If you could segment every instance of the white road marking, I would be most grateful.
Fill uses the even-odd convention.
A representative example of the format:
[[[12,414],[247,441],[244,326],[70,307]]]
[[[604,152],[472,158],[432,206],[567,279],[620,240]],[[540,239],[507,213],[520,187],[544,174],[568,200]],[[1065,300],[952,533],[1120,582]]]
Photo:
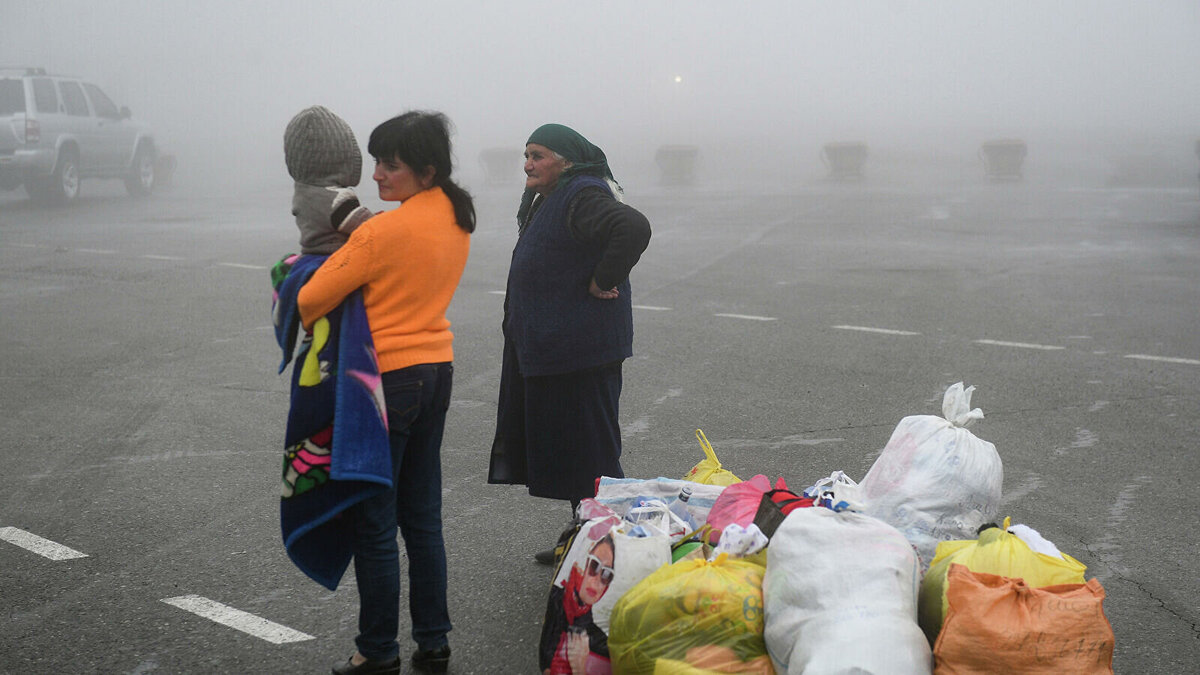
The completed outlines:
[[[20,529],[13,527],[0,528],[0,539],[8,542],[52,560],[57,561],[88,557],[88,555]]]
[[[986,339],[974,340],[975,343],[992,345],[1044,350],[1062,350],[1066,348],[1062,346],[1045,345],[1029,343],[1001,341]]]
[[[37,248],[37,245],[33,244],[19,243],[10,243],[12,244],[7,244],[8,246],[24,248]]]
[[[104,249],[99,249],[81,248],[76,250],[77,252],[95,254],[109,255],[113,255],[118,252],[114,250]]]
[[[236,609],[197,595],[186,595],[161,600],[163,602],[274,644],[290,643],[315,639],[314,637],[241,610]]]
[[[920,332],[914,332],[901,330],[847,325],[836,325],[832,327],[837,329],[895,335],[911,336],[920,335]]]
[[[221,266],[245,269],[260,270],[264,270],[269,269],[265,266],[236,263],[223,262],[219,262],[215,265]]]
[[[506,295],[506,291],[498,290],[494,290],[492,291],[488,291],[489,294],[500,295]]]
[[[632,308],[637,309],[653,311],[669,311],[673,308],[667,307],[654,306],[642,305],[633,305]]]
[[[1192,365],[1200,365],[1200,360],[1183,358],[1167,357],[1139,354],[1127,354],[1125,358],[1154,361],[1185,364]]]
[[[774,317],[771,317],[739,314],[723,313],[717,313],[713,315],[719,317],[761,321],[773,321],[778,320]]]
[[[185,260],[185,258],[176,256],[158,255],[150,254],[146,254],[139,257],[146,259],[158,260],[175,261],[180,261]]]

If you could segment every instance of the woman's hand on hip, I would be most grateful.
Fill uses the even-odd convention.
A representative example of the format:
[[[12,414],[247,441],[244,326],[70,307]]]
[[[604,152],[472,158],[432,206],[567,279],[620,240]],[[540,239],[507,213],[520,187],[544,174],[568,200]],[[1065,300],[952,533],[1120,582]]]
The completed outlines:
[[[615,287],[609,290],[602,290],[596,283],[594,277],[589,284],[589,293],[594,297],[605,300],[611,300],[619,297],[618,289]]]

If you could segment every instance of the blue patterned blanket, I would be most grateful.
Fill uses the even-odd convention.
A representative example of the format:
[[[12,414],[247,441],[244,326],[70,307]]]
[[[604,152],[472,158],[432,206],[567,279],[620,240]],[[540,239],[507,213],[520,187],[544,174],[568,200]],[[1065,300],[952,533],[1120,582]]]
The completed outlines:
[[[292,259],[291,268],[277,288],[273,312],[275,337],[284,354],[278,371],[282,373],[296,353],[291,382],[291,398],[286,430],[280,519],[284,545],[289,556],[301,571],[330,590],[335,590],[352,558],[352,531],[343,514],[351,506],[392,486],[390,450],[381,378],[360,289],[355,291],[337,308],[316,322],[296,351],[297,338],[302,329],[296,301],[299,290],[328,256],[302,256]]]

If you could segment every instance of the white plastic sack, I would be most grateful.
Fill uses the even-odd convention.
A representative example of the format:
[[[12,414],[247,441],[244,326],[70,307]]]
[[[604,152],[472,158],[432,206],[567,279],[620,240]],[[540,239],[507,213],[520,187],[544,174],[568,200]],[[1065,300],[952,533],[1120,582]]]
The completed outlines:
[[[909,542],[895,528],[869,516],[849,511],[837,512],[821,507],[797,509],[788,515],[773,536],[767,550],[767,566],[763,581],[766,646],[777,673],[845,673],[895,675],[931,673],[932,659],[929,645],[917,622],[917,600],[920,582],[918,562]]]
[[[993,444],[980,439],[965,428],[975,420],[983,418],[982,410],[969,408],[973,386],[966,389],[960,381],[947,389],[943,402],[943,417],[925,415],[904,417],[898,424],[884,449],[860,485],[860,493],[866,504],[864,512],[888,523],[901,531],[917,550],[923,570],[932,562],[938,541],[974,539],[980,526],[995,519],[1000,505],[1003,476],[1002,462]]]

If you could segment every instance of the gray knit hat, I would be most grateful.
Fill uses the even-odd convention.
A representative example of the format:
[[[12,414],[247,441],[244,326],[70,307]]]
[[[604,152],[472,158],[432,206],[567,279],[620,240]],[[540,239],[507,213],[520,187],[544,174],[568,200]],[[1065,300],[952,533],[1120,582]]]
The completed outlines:
[[[341,187],[355,186],[360,182],[362,169],[361,153],[351,127],[342,119],[323,106],[312,106],[298,113],[287,125],[284,136],[285,161],[290,175],[296,182],[322,187],[334,186]]]

